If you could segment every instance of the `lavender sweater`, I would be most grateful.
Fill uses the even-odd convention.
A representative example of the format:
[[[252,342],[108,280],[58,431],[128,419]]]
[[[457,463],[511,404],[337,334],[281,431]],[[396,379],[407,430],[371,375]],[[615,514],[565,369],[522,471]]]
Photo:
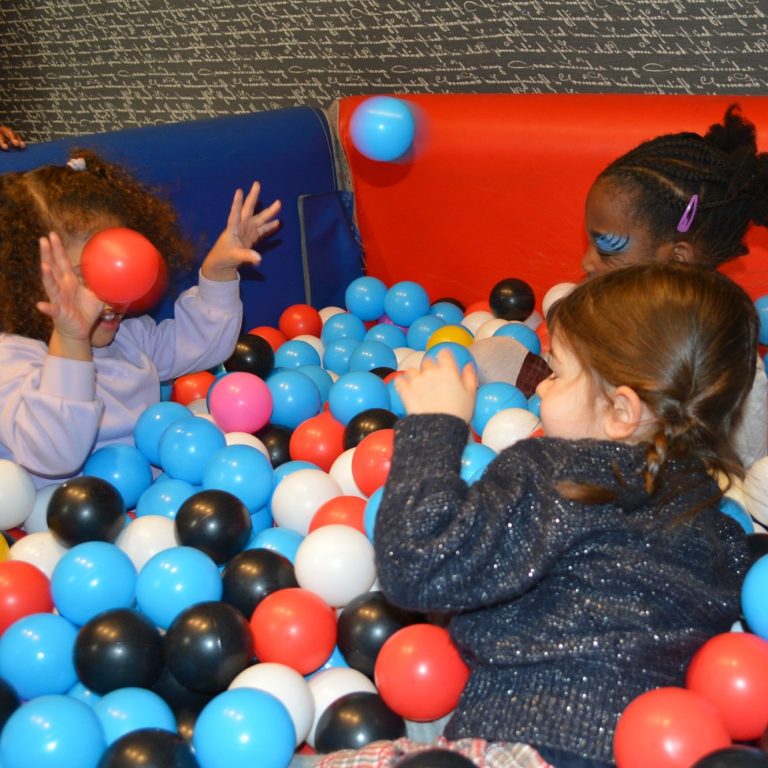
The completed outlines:
[[[38,488],[77,475],[92,450],[113,442],[132,443],[135,421],[148,406],[160,400],[160,383],[187,373],[208,369],[226,360],[234,349],[241,328],[242,312],[238,281],[212,282],[199,275],[199,285],[181,293],[174,307],[174,318],[157,323],[148,316],[124,319],[113,342],[107,347],[95,349],[92,363],[49,356],[46,343],[17,335],[0,334],[0,459],[11,459],[28,470]]]

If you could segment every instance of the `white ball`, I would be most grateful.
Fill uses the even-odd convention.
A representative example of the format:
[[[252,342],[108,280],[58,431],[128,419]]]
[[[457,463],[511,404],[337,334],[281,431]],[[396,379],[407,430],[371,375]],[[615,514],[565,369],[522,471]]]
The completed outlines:
[[[409,347],[397,347],[393,350],[395,355],[398,366],[399,366],[403,359],[404,359],[415,350]]]
[[[346,310],[342,308],[335,306],[328,306],[319,310],[319,315],[323,324],[325,324],[329,318],[337,314],[346,312]]]
[[[37,532],[41,532],[49,530],[47,522],[47,510],[50,499],[55,490],[60,487],[60,483],[42,487],[38,490],[32,511],[24,523],[24,529],[28,534]]]
[[[355,496],[363,498],[367,498],[359,488],[354,479],[351,466],[355,448],[353,447],[342,452],[334,461],[329,472],[330,476],[338,482],[344,495]]]
[[[508,321],[501,318],[494,318],[485,322],[479,327],[474,335],[474,341],[478,341],[483,339],[492,337],[497,330],[507,324]]]
[[[199,398],[188,403],[187,408],[195,415],[201,416],[204,415],[209,415],[209,410],[207,400],[206,398]]]
[[[305,740],[313,723],[315,705],[308,681],[297,671],[286,665],[268,662],[270,663],[258,663],[243,670],[230,682],[229,689],[241,688],[245,687],[257,689],[273,694],[287,709],[295,727],[297,746]]]
[[[485,323],[495,318],[491,312],[484,310],[479,310],[465,315],[460,324],[465,327],[475,336],[479,328]]]
[[[295,575],[299,586],[316,594],[332,607],[343,607],[352,599],[369,590],[376,577],[373,545],[363,533],[348,525],[332,524],[317,529],[308,534],[298,547],[294,563]]]
[[[180,546],[175,530],[174,520],[168,517],[157,515],[148,515],[134,518],[120,533],[114,543],[130,558],[139,573],[144,565],[156,554],[167,549]]]
[[[576,283],[570,282],[562,282],[551,287],[545,294],[542,301],[542,310],[544,317],[548,314],[549,310],[554,303],[568,294],[576,287]]]
[[[747,472],[744,482],[744,499],[748,513],[762,524],[768,525],[768,456],[764,456],[754,463]]]
[[[269,451],[262,441],[250,433],[238,431],[234,431],[225,434],[226,445],[247,445],[257,449],[271,462]]]
[[[28,534],[16,541],[10,548],[10,559],[24,561],[35,566],[51,578],[55,567],[63,555],[67,552],[68,548],[59,543],[51,531],[42,531]]]
[[[321,339],[316,336],[308,334],[303,334],[295,337],[293,340],[303,341],[313,347],[317,352],[322,362],[325,347]]]
[[[315,732],[319,719],[328,707],[335,701],[347,694],[355,692],[363,692],[378,693],[374,683],[362,673],[355,669],[344,667],[334,667],[315,674],[309,681],[309,686],[314,702],[314,715],[312,724],[306,738],[306,742],[314,749],[315,743]]]
[[[542,323],[544,319],[538,311],[534,310],[524,322],[524,324],[530,328],[535,331]]]
[[[411,350],[409,354],[404,357],[403,359],[398,361],[398,370],[403,370],[414,369],[419,370],[425,355],[425,350]]]
[[[16,463],[6,459],[0,459],[0,530],[7,530],[21,525],[30,515],[34,507],[37,491],[33,481],[28,471]]]
[[[499,411],[490,418],[483,429],[481,443],[498,452],[520,440],[529,437],[539,425],[540,421],[536,415],[526,409],[518,408],[507,408]]]
[[[282,479],[274,490],[271,502],[272,514],[277,525],[297,532],[306,537],[313,516],[320,506],[331,499],[344,494],[339,483],[327,473],[319,469],[298,469]]]

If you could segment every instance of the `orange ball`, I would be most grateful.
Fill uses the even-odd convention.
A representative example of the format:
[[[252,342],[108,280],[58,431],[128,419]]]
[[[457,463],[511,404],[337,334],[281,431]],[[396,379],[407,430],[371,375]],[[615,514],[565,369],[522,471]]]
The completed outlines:
[[[289,443],[289,452],[292,459],[312,462],[325,471],[329,472],[335,460],[344,450],[344,425],[336,419],[326,410],[302,422],[296,427],[291,435]]]
[[[369,497],[380,487],[385,483],[389,473],[394,446],[394,429],[381,429],[369,434],[361,440],[354,450],[351,465],[353,479],[362,493]]]
[[[287,339],[284,334],[279,330],[271,326],[257,326],[249,331],[250,334],[257,335],[265,339],[275,352]]]
[[[362,498],[357,496],[341,495],[328,500],[319,507],[313,516],[308,529],[308,534],[323,526],[335,524],[347,525],[367,535],[364,523],[364,515],[367,502]]]
[[[171,394],[171,399],[183,405],[187,405],[195,400],[206,398],[209,390],[216,377],[210,371],[201,371],[195,373],[183,375],[174,381]]]
[[[307,304],[295,304],[285,309],[280,316],[278,327],[288,340],[300,335],[310,335],[319,337],[321,333],[323,324],[318,310]]]

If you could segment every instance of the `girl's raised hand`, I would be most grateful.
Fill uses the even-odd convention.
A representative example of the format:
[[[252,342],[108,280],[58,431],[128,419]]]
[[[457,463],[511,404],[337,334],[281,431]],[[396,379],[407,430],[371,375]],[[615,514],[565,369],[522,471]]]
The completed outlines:
[[[440,350],[436,360],[429,358],[424,359],[420,370],[408,370],[395,379],[395,385],[408,414],[442,413],[456,416],[469,423],[473,414],[476,390],[478,385],[476,371],[471,364],[466,365],[463,370],[459,372],[455,359],[449,350]]]
[[[253,250],[253,246],[260,240],[275,231],[279,226],[279,221],[275,218],[281,207],[280,201],[275,201],[269,206],[258,213],[254,213],[261,186],[255,181],[244,201],[242,190],[236,190],[226,227],[203,262],[201,269],[203,274],[207,279],[215,281],[228,281],[236,278],[238,267],[244,263],[258,265],[261,261],[261,255]]]

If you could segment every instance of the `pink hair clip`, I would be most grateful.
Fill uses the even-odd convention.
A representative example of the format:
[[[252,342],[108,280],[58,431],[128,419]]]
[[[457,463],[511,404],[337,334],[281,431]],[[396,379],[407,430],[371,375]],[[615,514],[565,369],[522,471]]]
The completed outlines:
[[[678,223],[676,228],[679,233],[687,233],[691,227],[697,211],[699,198],[697,194],[693,194],[690,199]]]
[[[73,170],[77,171],[81,171],[86,170],[86,162],[84,158],[80,157],[76,157],[68,160],[66,165]]]

